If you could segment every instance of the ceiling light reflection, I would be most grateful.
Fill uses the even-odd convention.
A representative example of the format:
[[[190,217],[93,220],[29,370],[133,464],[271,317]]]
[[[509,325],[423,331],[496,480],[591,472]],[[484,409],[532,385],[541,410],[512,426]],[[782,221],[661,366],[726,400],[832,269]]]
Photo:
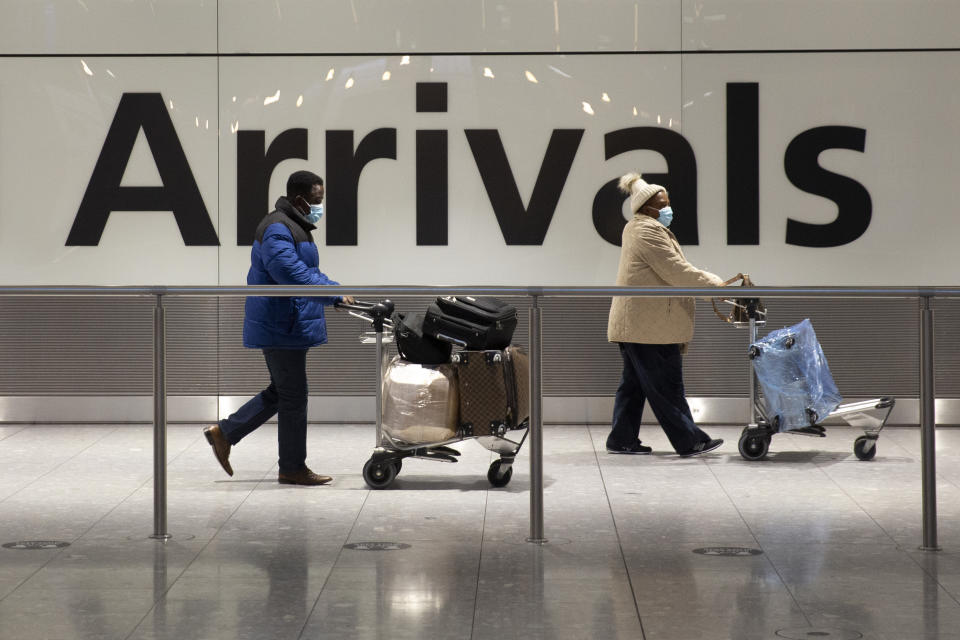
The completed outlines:
[[[607,93],[605,92],[603,92],[601,98],[604,102],[611,102],[611,100]]]
[[[634,117],[638,115],[638,111],[636,107],[633,107],[632,113]]]
[[[263,102],[264,106],[278,102],[280,97],[280,90],[278,89],[274,95],[266,97]]]
[[[401,59],[400,65],[402,66],[405,65],[409,65],[410,63],[410,56],[408,55],[404,55]]]
[[[83,70],[87,75],[91,76],[95,75],[94,74],[83,59],[80,59],[83,69]]]
[[[490,67],[485,67],[483,72],[483,76],[489,78],[495,78],[495,76]]]
[[[442,595],[429,590],[423,591],[404,591],[392,593],[389,602],[391,612],[404,614],[411,617],[420,617],[426,615],[433,615],[443,610],[445,603],[445,599]]]
[[[326,73],[325,81],[327,81],[331,80],[334,76],[335,70],[334,68],[330,68],[327,74]]]
[[[526,79],[532,83],[538,83],[538,81],[532,72],[528,70],[525,70],[525,75]]]
[[[388,81],[392,78],[390,70],[386,70],[382,75],[381,79],[384,81]]]
[[[582,103],[582,108],[584,112],[590,115],[594,115],[594,111],[592,107],[588,102],[584,101]]]
[[[349,77],[345,84],[345,89],[349,89],[353,87],[355,83],[353,76]]]
[[[303,94],[299,95],[297,100],[296,103],[296,107],[301,107],[303,103]]]

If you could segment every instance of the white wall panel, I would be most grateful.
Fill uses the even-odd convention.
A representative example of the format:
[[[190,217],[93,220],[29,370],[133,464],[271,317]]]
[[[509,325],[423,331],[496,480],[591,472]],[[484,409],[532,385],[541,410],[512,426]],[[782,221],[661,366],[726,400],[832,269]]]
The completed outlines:
[[[11,54],[216,53],[217,0],[4,0],[0,9],[0,53]]]
[[[758,284],[783,285],[955,285],[960,279],[960,266],[956,259],[956,177],[960,172],[960,159],[954,151],[960,139],[960,126],[955,116],[960,99],[960,82],[948,81],[960,62],[960,53],[914,53],[796,54],[685,56],[683,66],[683,130],[696,151],[701,194],[700,210],[701,234],[707,239],[700,252],[704,263],[722,273],[741,270],[751,273]],[[785,175],[784,152],[793,138],[806,130],[831,124],[866,129],[864,151],[829,149],[820,154],[819,163],[828,170],[856,180],[866,188],[872,201],[872,218],[865,233],[850,243],[826,248],[796,246],[785,243],[787,218],[813,224],[826,224],[836,219],[838,207],[832,200],[798,190]],[[759,84],[760,195],[760,244],[756,246],[726,245],[727,183],[725,90],[727,82],[755,82]]]
[[[216,60],[203,58],[43,58],[0,58],[0,282],[5,285],[86,283],[109,284],[211,284],[217,280],[217,247],[185,246],[171,212],[111,212],[98,246],[66,246],[66,242],[123,93],[160,92],[214,228],[218,222],[217,185],[217,131]],[[123,176],[122,186],[160,186],[158,172],[142,130]]]
[[[683,50],[762,50],[890,48],[954,48],[960,45],[957,27],[960,22],[960,4],[954,0],[683,0]]]
[[[220,5],[220,52],[367,53],[462,52],[533,52],[638,50],[676,50],[680,44],[680,6],[676,0],[609,0],[601,4],[591,0],[357,0],[333,3],[310,0],[234,0]]]
[[[601,238],[592,221],[594,196],[603,184],[628,170],[666,171],[667,160],[655,151],[629,151],[605,161],[605,134],[643,125],[678,132],[690,143],[696,159],[698,244],[684,249],[691,261],[724,276],[749,270],[759,282],[778,285],[952,285],[956,283],[953,179],[960,171],[960,160],[953,151],[960,134],[955,115],[960,85],[944,81],[957,66],[959,53],[703,54],[685,56],[652,54],[427,56],[353,57],[238,57],[219,60],[208,58],[7,59],[0,61],[0,275],[4,284],[207,284],[244,282],[250,249],[237,245],[237,132],[263,130],[267,145],[286,129],[307,130],[309,160],[284,160],[273,173],[264,210],[282,193],[287,174],[303,166],[328,175],[325,138],[330,130],[352,130],[355,147],[371,130],[396,129],[396,159],[376,159],[363,168],[358,187],[357,246],[328,246],[326,225],[317,231],[324,270],[346,284],[608,284],[613,280],[619,248]],[[67,246],[66,240],[123,94],[158,92],[166,104],[221,247],[187,246],[170,212],[112,212],[98,246]],[[523,206],[528,207],[552,132],[565,128],[584,131],[541,246],[509,244],[497,218],[466,133],[479,128],[497,131]],[[860,237],[826,248],[787,243],[787,220],[824,226],[839,215],[836,202],[794,187],[784,171],[785,149],[802,132],[835,125],[864,130],[864,151],[828,148],[817,159],[822,168],[860,184],[869,195],[873,215]],[[759,99],[759,244],[742,246],[728,241],[727,173],[739,163],[726,158],[727,83],[757,83]],[[421,128],[448,132],[449,235],[445,247],[416,244],[416,134]],[[123,186],[160,186],[156,164],[141,133],[124,177]],[[447,84],[448,110],[442,113],[416,113],[416,82]],[[344,214],[329,202],[325,225]],[[38,235],[36,218],[20,212],[47,211]],[[693,212],[677,206],[678,219]]]
[[[620,250],[597,235],[591,218],[595,191],[628,167],[643,166],[652,170],[663,169],[663,160],[649,151],[604,164],[603,133],[620,128],[643,125],[677,129],[681,118],[679,56],[492,56],[410,56],[408,65],[399,58],[231,58],[220,61],[223,134],[221,141],[221,236],[223,240],[221,282],[243,282],[249,262],[249,249],[232,247],[228,241],[236,236],[236,135],[227,131],[259,129],[266,131],[267,144],[283,130],[294,127],[308,128],[310,161],[287,160],[275,170],[271,184],[271,206],[292,170],[308,167],[325,176],[324,135],[328,129],[353,129],[355,146],[370,131],[387,126],[397,130],[397,160],[376,159],[363,170],[359,187],[358,246],[325,246],[325,229],[315,232],[325,272],[345,284],[427,283],[431,284],[610,283],[614,277]],[[507,246],[464,132],[468,129],[497,129],[524,205],[528,204],[554,129],[581,129],[585,131],[542,246]],[[417,129],[444,129],[449,135],[449,240],[447,246],[416,246],[415,139]],[[447,82],[448,113],[416,113],[416,82]],[[339,214],[328,201],[326,221]]]

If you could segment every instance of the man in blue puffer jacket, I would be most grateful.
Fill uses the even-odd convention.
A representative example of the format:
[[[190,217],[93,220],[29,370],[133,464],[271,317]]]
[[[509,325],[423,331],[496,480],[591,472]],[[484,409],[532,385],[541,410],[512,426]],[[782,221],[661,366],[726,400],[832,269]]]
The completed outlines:
[[[245,347],[262,349],[270,375],[271,384],[227,418],[203,431],[224,471],[233,476],[233,471],[229,461],[230,448],[273,416],[278,414],[279,482],[283,484],[319,485],[331,482],[331,477],[314,473],[305,465],[306,455],[308,389],[306,374],[306,356],[309,348],[327,343],[324,306],[336,303],[341,297],[265,297],[251,296],[246,299],[243,341]],[[338,285],[319,270],[319,254],[311,235],[322,215],[323,179],[309,171],[296,171],[288,178],[286,196],[278,199],[275,210],[263,219],[256,230],[247,280],[248,285]],[[347,295],[343,300],[351,304],[354,300]]]

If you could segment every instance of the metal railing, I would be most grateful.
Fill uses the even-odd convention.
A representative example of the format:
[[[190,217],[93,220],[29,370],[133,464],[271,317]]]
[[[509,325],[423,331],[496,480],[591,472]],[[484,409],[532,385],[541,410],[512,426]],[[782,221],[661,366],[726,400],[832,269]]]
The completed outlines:
[[[167,522],[166,439],[165,298],[179,296],[231,297],[266,296],[352,295],[361,298],[388,298],[401,296],[480,295],[531,298],[532,305],[529,311],[530,335],[530,512],[529,543],[544,543],[543,497],[541,357],[542,353],[541,310],[538,302],[543,297],[684,296],[708,298],[718,296],[717,288],[647,287],[478,286],[456,287],[412,286],[187,286],[181,287],[75,286],[0,286],[0,296],[151,296],[155,298],[154,317],[154,531],[151,538],[169,539]],[[920,355],[920,392],[922,535],[921,550],[938,551],[936,493],[934,344],[932,299],[940,297],[960,297],[960,288],[940,287],[735,287],[736,297],[857,298],[906,298],[919,300]]]

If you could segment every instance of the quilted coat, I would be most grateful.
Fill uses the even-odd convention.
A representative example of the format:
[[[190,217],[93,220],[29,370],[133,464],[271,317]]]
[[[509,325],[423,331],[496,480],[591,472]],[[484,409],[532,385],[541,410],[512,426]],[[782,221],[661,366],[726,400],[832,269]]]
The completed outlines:
[[[696,268],[687,261],[673,233],[653,218],[639,213],[625,227],[622,234],[622,245],[616,282],[617,286],[696,287],[722,286],[723,280],[715,274]],[[653,344],[686,344],[692,339],[694,331],[695,305],[693,297],[630,297],[622,296],[613,298],[608,321],[608,341]]]

